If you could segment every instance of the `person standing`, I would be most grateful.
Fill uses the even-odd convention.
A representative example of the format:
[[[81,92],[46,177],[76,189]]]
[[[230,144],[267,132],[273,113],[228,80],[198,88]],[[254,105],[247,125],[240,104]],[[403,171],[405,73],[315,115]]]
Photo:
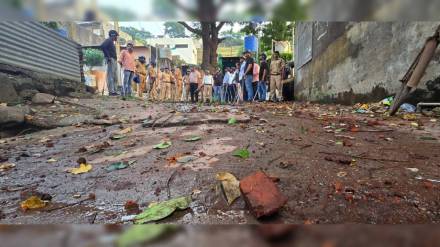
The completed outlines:
[[[265,54],[264,53],[260,55],[260,63],[259,80],[257,88],[258,93],[259,97],[259,101],[261,102],[266,100],[267,88],[267,79],[269,71],[269,68],[266,60],[267,58]]]
[[[194,103],[198,102],[199,93],[198,90],[200,73],[193,67],[192,66],[189,76],[189,82],[190,88],[191,102]]]
[[[246,96],[245,83],[245,77],[246,63],[245,52],[243,52],[243,54],[241,58],[240,57],[240,61],[239,74],[238,72],[239,78],[239,82],[242,89],[241,92],[240,98],[245,99],[246,99],[247,94]]]
[[[177,101],[180,102],[182,98],[183,78],[181,69],[177,67],[176,67],[174,73],[175,84],[176,88],[175,92],[176,98]]]
[[[203,94],[204,96],[203,101],[205,102],[209,101],[210,104],[212,101],[212,89],[214,82],[213,76],[211,74],[209,70],[206,70],[203,79]]]
[[[147,83],[148,98],[151,100],[155,100],[153,99],[157,98],[156,85],[156,72],[155,63],[153,62],[151,62],[148,71],[148,85]]]
[[[136,70],[135,67],[135,59],[133,50],[134,46],[132,41],[128,41],[127,44],[127,49],[122,51],[120,57],[119,63],[121,66],[123,70],[123,74],[124,76],[123,81],[122,94],[123,98],[130,97],[132,93],[131,88],[131,83],[133,79]]]
[[[140,56],[138,59],[138,61],[136,63],[136,73],[139,79],[138,92],[138,97],[142,98],[145,90],[146,84],[147,71],[145,63],[146,63],[146,59],[144,56]]]
[[[228,93],[229,93],[228,89],[230,76],[231,76],[230,72],[230,68],[228,67],[226,67],[225,70],[225,74],[224,74],[222,83],[224,87],[223,90],[223,99],[224,97],[226,101],[229,101]]]
[[[275,51],[272,57],[272,60],[270,66],[270,96],[273,102],[280,101],[282,101],[283,91],[282,78],[282,74],[284,70],[284,61],[280,57],[279,51]],[[279,96],[278,98],[277,93],[277,91]]]
[[[214,98],[213,96],[214,101],[223,102],[224,102],[223,79],[223,75],[220,69],[221,68],[218,68],[214,76],[214,87],[213,85],[214,93]]]
[[[101,45],[101,50],[103,51],[105,59],[107,66],[107,86],[108,92],[110,96],[114,96],[118,95],[116,91],[117,75],[117,59],[116,48],[114,43],[117,41],[119,34],[114,30],[110,30],[109,33],[109,38],[104,41]]]
[[[252,101],[253,99],[254,94],[253,91],[253,86],[252,84],[253,80],[253,76],[254,60],[250,51],[246,51],[245,56],[246,60],[244,77],[246,90],[247,96],[247,101]]]
[[[164,101],[170,100],[172,97],[172,75],[168,67],[166,67],[164,73],[162,73],[162,79],[161,96],[161,100]]]

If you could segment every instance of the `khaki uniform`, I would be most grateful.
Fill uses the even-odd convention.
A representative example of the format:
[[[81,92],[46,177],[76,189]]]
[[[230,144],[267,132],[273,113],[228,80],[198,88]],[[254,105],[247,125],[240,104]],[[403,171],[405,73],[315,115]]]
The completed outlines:
[[[169,72],[163,72],[162,75],[161,97],[160,97],[162,101],[164,101],[172,99],[174,94],[172,91],[173,87],[172,82],[173,82],[173,78],[171,73]]]
[[[283,66],[284,68],[284,63],[283,59],[279,58],[271,61],[270,68],[270,97],[273,99],[281,99],[283,94],[282,76],[281,74]],[[278,97],[276,94],[277,90],[278,92]]]
[[[180,101],[182,97],[183,79],[182,73],[180,69],[178,68],[176,68],[174,73],[175,85],[176,90],[175,91],[176,98],[174,98],[178,101]]]
[[[149,94],[149,98],[153,100],[155,96],[157,99],[156,85],[155,87],[157,75],[156,72],[156,68],[152,67],[154,66],[149,66],[148,71],[148,82],[146,86]]]
[[[143,97],[143,92],[145,91],[146,83],[147,70],[146,69],[145,64],[143,64],[138,61],[136,63],[136,72],[139,78],[140,83],[138,85],[138,95],[139,97]]]

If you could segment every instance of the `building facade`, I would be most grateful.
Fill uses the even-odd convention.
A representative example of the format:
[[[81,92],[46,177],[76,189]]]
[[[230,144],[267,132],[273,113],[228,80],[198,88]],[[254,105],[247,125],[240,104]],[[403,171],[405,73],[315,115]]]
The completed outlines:
[[[400,81],[423,46],[427,38],[433,35],[435,30],[440,23],[436,22],[297,22],[295,29],[295,96],[296,100],[350,104],[365,102],[378,101],[397,92],[401,85]],[[412,99],[414,101],[439,99],[440,79],[440,54],[438,50]]]
[[[169,38],[165,37],[163,38],[157,38],[147,39],[147,43],[152,46],[158,47],[169,48],[172,56],[178,56],[188,64],[197,64],[197,41],[192,38]]]

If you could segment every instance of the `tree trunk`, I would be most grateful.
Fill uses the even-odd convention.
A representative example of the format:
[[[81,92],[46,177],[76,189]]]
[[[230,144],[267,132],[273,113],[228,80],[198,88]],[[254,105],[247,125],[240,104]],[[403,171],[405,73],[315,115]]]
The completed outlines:
[[[211,28],[209,27],[212,25],[208,22],[201,22],[202,39],[203,47],[202,66],[202,67],[204,70],[209,68],[211,63],[210,64],[212,50],[211,49],[211,44],[210,46],[211,40],[210,34],[211,32]]]
[[[215,21],[214,23],[211,23],[211,31],[210,50],[210,62],[209,60],[212,69],[217,67],[218,62],[217,59],[217,50],[219,42],[218,33],[218,32]]]

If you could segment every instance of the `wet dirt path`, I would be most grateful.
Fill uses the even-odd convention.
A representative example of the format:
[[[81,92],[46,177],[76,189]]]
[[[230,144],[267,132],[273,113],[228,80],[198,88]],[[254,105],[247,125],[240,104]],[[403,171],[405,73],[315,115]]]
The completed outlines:
[[[0,173],[0,191],[1,223],[118,223],[125,214],[124,205],[128,200],[136,201],[144,210],[150,203],[168,200],[168,181],[174,173],[169,188],[171,198],[198,193],[189,209],[175,213],[160,222],[209,224],[258,223],[248,210],[241,197],[229,207],[214,175],[221,171],[231,172],[239,179],[257,170],[262,170],[271,176],[279,178],[278,186],[289,199],[287,204],[274,216],[259,222],[268,223],[339,223],[346,222],[369,223],[440,223],[440,184],[423,179],[440,179],[440,141],[439,123],[422,117],[417,121],[424,125],[424,130],[414,129],[407,120],[355,114],[343,107],[296,104],[260,104],[235,107],[202,107],[149,104],[128,101],[88,99],[80,102],[85,105],[94,106],[106,114],[133,120],[120,125],[104,126],[84,125],[59,128],[1,140],[0,151],[17,167]],[[178,114],[187,113],[196,118],[200,114],[216,115],[223,111],[238,116],[250,116],[252,122],[232,125],[222,124],[189,125],[155,129],[142,127],[141,120],[167,113]],[[31,189],[52,195],[52,201],[43,210],[23,212],[19,205]],[[67,173],[67,169],[77,166],[76,161],[83,156],[93,167],[90,172],[78,175]],[[137,161],[126,169],[109,172],[105,168],[112,163],[120,161]],[[234,150],[247,147],[251,154],[249,160],[231,156]],[[134,130],[119,140],[110,140],[112,134],[130,126]],[[105,143],[111,144],[96,153],[84,152],[84,148]],[[169,139],[173,144],[169,149],[157,150],[152,146]],[[185,164],[180,164],[174,160],[183,155],[193,155],[195,159]],[[185,142],[184,139],[195,135],[203,138],[199,142]],[[428,135],[439,140],[419,139]],[[95,200],[86,200],[91,192],[95,196]]]

